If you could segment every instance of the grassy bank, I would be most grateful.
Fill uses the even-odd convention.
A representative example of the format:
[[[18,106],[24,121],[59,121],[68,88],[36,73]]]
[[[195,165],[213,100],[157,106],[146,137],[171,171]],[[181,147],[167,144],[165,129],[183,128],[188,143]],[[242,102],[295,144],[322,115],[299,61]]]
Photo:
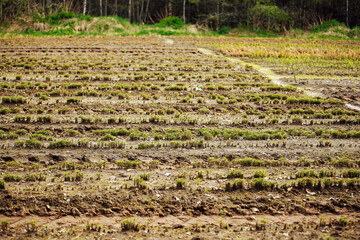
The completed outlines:
[[[188,24],[184,24],[178,17],[171,17],[164,19],[159,23],[148,25],[135,23],[131,23],[126,19],[117,16],[97,17],[66,12],[62,12],[42,17],[37,14],[24,18],[15,20],[12,22],[4,22],[0,23],[0,36],[16,36],[20,35],[27,36],[84,36],[89,35],[94,36],[98,35],[103,36],[128,36],[151,35],[174,36],[178,35],[185,36],[227,36],[250,37],[284,37],[293,38],[347,40],[360,40],[360,29],[358,26],[351,29],[345,26],[345,24],[332,20],[319,25],[315,26],[310,30],[293,29],[280,33],[276,33],[262,29],[255,30],[248,26],[240,26],[236,28],[232,28],[227,26],[223,27],[218,31],[214,31],[206,27]]]

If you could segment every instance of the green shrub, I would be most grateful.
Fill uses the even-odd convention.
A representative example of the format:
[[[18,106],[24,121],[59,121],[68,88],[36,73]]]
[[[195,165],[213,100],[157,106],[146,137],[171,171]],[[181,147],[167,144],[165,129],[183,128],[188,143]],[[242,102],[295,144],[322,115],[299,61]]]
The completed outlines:
[[[291,96],[287,98],[287,103],[292,104],[321,104],[325,101],[324,100],[320,98],[316,98],[308,97],[297,98],[293,96]]]
[[[3,232],[5,232],[8,228],[10,224],[10,220],[9,219],[5,219],[1,221],[0,220],[1,230]]]
[[[0,110],[0,114],[2,114],[2,115],[10,113],[10,108],[3,108],[1,109]]]
[[[16,130],[16,134],[20,135],[18,136],[23,136],[27,134],[29,132],[25,129],[18,129],[20,130]]]
[[[75,145],[71,142],[66,140],[58,140],[56,141],[50,142],[49,147],[50,149],[61,148],[72,147]]]
[[[342,158],[341,158],[335,161],[333,164],[338,167],[353,167],[354,163],[353,161],[345,157],[344,157]]]
[[[129,136],[130,140],[135,141],[135,140],[139,140],[141,139],[146,140],[147,136],[148,135],[144,132],[142,132],[138,130],[131,129],[130,132]]]
[[[354,27],[347,35],[351,38],[359,39],[360,37],[360,27]]]
[[[75,175],[75,181],[79,181],[83,180],[84,172],[82,172],[78,170],[76,170]]]
[[[138,231],[142,228],[141,227],[137,222],[136,224],[135,218],[133,219],[126,219],[121,222],[121,230],[124,231]]]
[[[292,118],[292,123],[296,125],[301,125],[302,123],[302,118],[300,117],[296,117]]]
[[[360,170],[354,169],[344,169],[342,172],[342,177],[345,178],[359,178],[360,176]]]
[[[320,170],[319,171],[319,176],[320,178],[329,177],[336,177],[336,172],[333,170],[326,170],[322,169]]]
[[[297,172],[296,173],[296,178],[312,177],[318,177],[317,173],[314,170],[310,169],[308,170],[301,170]]]
[[[147,181],[148,180],[150,179],[151,175],[151,173],[147,172],[143,172],[145,173],[140,174],[140,178]]]
[[[86,230],[92,231],[101,232],[102,230],[103,229],[101,224],[91,222],[87,222],[85,226]]]
[[[115,139],[115,137],[110,134],[107,134],[100,139],[103,141],[110,141]]]
[[[158,168],[158,167],[160,163],[160,161],[158,160],[152,160],[148,165],[150,169],[153,169]]]
[[[9,97],[6,96],[2,97],[2,103],[5,104],[22,104],[27,102],[27,99],[21,96],[17,97]]]
[[[23,164],[20,163],[15,161],[9,161],[11,162],[6,162],[3,166],[3,167],[9,169],[7,168],[15,169],[19,169],[24,167]]]
[[[46,115],[48,116],[38,116],[37,118],[37,122],[50,123],[52,122],[53,117],[50,115]]]
[[[338,220],[338,221],[341,226],[345,226],[349,224],[350,223],[348,219],[346,218],[348,217],[340,216]]]
[[[27,232],[36,232],[38,228],[38,224],[37,224],[36,220],[31,220],[33,221],[26,222],[25,228]]]
[[[132,169],[130,168],[134,169],[141,166],[142,162],[138,160],[131,161],[127,160],[128,161],[117,160],[115,163],[118,167],[128,169]]]
[[[187,90],[187,87],[186,86],[178,85],[173,85],[175,86],[171,86],[165,87],[165,90],[170,91],[178,91]]]
[[[312,188],[314,185],[314,180],[315,179],[306,177],[304,178],[298,178],[296,181],[296,186],[299,188]]]
[[[155,146],[156,145],[152,142],[153,143],[147,143],[143,142],[138,144],[138,149],[145,149],[154,148]]]
[[[25,147],[28,148],[37,148],[37,149],[42,147],[42,143],[39,141],[32,139],[27,139],[25,142]]]
[[[77,170],[76,169],[75,173],[68,172],[64,173],[64,181],[82,181],[84,176],[84,172]]]
[[[41,174],[33,173],[29,175],[25,178],[25,181],[31,181],[29,182],[40,181],[46,181],[46,176],[40,173]]]
[[[116,118],[112,117],[113,118],[108,118],[107,121],[108,124],[115,124],[116,122]]]
[[[16,146],[14,147],[24,147],[25,142],[23,141],[16,141],[14,145]]]
[[[38,13],[34,13],[32,16],[33,23],[34,22],[40,22],[54,24],[60,24],[61,21],[67,19],[73,18],[77,18],[80,20],[84,20],[89,21],[93,18],[89,15],[76,14],[72,12],[61,11],[61,12],[50,14],[43,18],[40,17]]]
[[[239,170],[233,169],[228,173],[227,178],[243,178],[244,176],[244,174]]]
[[[80,117],[81,123],[84,124],[92,124],[93,123],[93,119],[91,117],[81,116]]]
[[[345,180],[346,186],[349,188],[356,187],[360,185],[360,179],[358,178],[349,178]]]
[[[134,181],[135,187],[137,187],[139,189],[147,189],[148,187],[145,181],[143,180],[145,179],[143,179],[139,177],[140,178],[135,178]]]
[[[182,147],[187,148],[201,148],[205,147],[204,142],[201,138],[200,140],[189,140],[182,144]]]
[[[5,189],[5,181],[4,180],[0,180],[0,189]]]
[[[178,178],[175,180],[176,186],[176,188],[179,189],[183,189],[186,183],[186,182],[184,178]]]
[[[253,175],[252,178],[263,178],[267,176],[268,175],[265,170],[261,170],[263,169],[259,170],[256,170]]]
[[[324,177],[326,178],[319,179],[317,185],[318,188],[328,188],[333,186],[337,183],[335,182],[339,183],[340,188],[342,185],[341,181],[337,180],[333,178],[328,177]]]
[[[226,157],[218,158],[210,157],[208,160],[209,167],[210,166],[219,166],[226,167],[230,166],[230,162]]]
[[[339,26],[347,28],[345,24],[343,23],[341,23],[334,19],[331,20],[318,25],[312,27],[311,32],[313,33],[326,32],[331,28],[337,26]]]
[[[10,113],[17,113],[21,111],[22,110],[18,107],[16,107],[11,109],[10,108]]]
[[[257,35],[262,35],[269,36],[265,29],[260,29],[260,25],[267,26],[268,31],[270,30],[278,32],[284,31],[283,30],[282,26],[287,26],[291,25],[292,19],[290,15],[285,11],[281,9],[277,6],[272,4],[262,4],[263,1],[258,1],[254,7],[248,9],[249,23],[253,25],[257,31]],[[270,25],[266,24],[269,20],[272,24]]]
[[[255,229],[258,230],[265,230],[266,228],[267,220],[265,219],[261,219],[259,223],[259,221],[256,221]]]
[[[265,178],[253,178],[250,183],[251,186],[255,187],[255,188],[260,190],[265,189],[273,189],[275,187],[275,183],[264,179]]]
[[[170,16],[170,17],[165,18],[160,21],[160,22],[156,24],[156,26],[165,27],[172,27],[174,29],[180,29],[184,24],[184,22],[178,17],[174,16]]]
[[[78,103],[81,101],[77,98],[68,98],[67,101],[68,104],[72,104],[75,103],[73,104]]]
[[[198,170],[196,173],[196,178],[201,179],[205,178],[204,177],[204,171],[202,170]]]
[[[39,141],[46,140],[50,140],[53,138],[51,137],[47,137],[47,136],[42,134],[36,133],[37,134],[32,134],[30,135],[30,139],[35,140],[41,140]]]
[[[111,148],[115,148],[124,149],[126,145],[126,143],[121,141],[115,140],[117,141],[112,141],[108,142],[108,147]]]
[[[75,169],[77,166],[76,162],[70,161],[72,162],[66,161],[62,162],[58,164],[58,169],[63,170],[75,170]]]
[[[28,123],[31,122],[31,116],[27,115],[29,116],[15,116],[14,118],[14,122],[24,123]]]
[[[221,28],[218,32],[220,35],[224,35],[229,33],[232,29],[230,26],[225,26]]]
[[[6,137],[6,139],[18,139],[19,137],[19,135],[13,132],[12,132],[8,133],[8,135]]]
[[[226,191],[230,191],[243,189],[244,187],[244,179],[240,179],[238,178],[233,181],[227,181],[225,187]]]
[[[73,137],[76,136],[80,135],[80,132],[76,130],[71,129],[67,129],[66,131],[66,135],[69,136]]]
[[[3,176],[3,180],[6,182],[20,182],[22,180],[22,176],[13,174],[4,174]]]
[[[234,162],[234,164],[238,164],[242,166],[265,166],[267,163],[265,161],[253,158],[247,157],[246,158],[240,159],[236,159],[232,162]]]

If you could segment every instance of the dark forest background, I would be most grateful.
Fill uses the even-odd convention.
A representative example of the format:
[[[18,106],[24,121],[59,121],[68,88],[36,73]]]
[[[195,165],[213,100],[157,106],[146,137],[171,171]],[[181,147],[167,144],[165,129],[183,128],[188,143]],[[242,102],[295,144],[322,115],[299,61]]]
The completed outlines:
[[[136,23],[153,24],[168,16],[178,16],[185,22],[210,27],[211,29],[218,30],[225,26],[236,27],[240,25],[245,25],[255,29],[265,29],[279,32],[293,28],[310,29],[311,27],[332,19],[345,23],[348,27],[360,26],[360,0],[248,0],[131,0],[0,0],[0,21],[9,21],[36,13],[44,16],[62,11],[99,16],[115,15],[124,18],[128,18],[131,22]]]

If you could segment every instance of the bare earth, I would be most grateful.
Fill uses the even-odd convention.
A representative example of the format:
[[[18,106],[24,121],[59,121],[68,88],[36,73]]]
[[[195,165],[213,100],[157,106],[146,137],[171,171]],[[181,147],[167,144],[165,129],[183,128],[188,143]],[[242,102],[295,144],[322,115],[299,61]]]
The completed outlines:
[[[203,42],[227,40],[194,37],[165,39],[156,37],[65,37],[23,38],[0,38],[0,89],[2,100],[0,107],[0,171],[4,187],[0,191],[0,237],[4,239],[85,239],[129,239],[358,239],[360,231],[360,178],[360,123],[357,75],[341,82],[335,78],[291,82],[292,76],[245,57],[240,58],[226,55],[215,48],[205,48]]]

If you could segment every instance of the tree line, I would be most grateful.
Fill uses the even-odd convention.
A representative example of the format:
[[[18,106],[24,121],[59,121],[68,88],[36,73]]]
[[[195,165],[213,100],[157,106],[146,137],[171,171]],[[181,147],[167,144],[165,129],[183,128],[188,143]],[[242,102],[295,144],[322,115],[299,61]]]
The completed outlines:
[[[256,30],[259,29],[265,29],[279,32],[293,28],[298,28],[305,29],[332,19],[345,23],[348,27],[360,26],[360,0],[342,0],[338,1],[332,0],[0,0],[0,21],[8,21],[24,15],[30,15],[36,12],[43,15],[47,15],[62,11],[73,12],[79,14],[88,14],[94,16],[102,16],[115,15],[124,18],[128,18],[132,23],[149,24],[157,22],[166,17],[173,16],[179,16],[184,22],[194,24],[207,26],[213,29],[218,30],[225,26],[235,27],[241,25],[249,26]]]

